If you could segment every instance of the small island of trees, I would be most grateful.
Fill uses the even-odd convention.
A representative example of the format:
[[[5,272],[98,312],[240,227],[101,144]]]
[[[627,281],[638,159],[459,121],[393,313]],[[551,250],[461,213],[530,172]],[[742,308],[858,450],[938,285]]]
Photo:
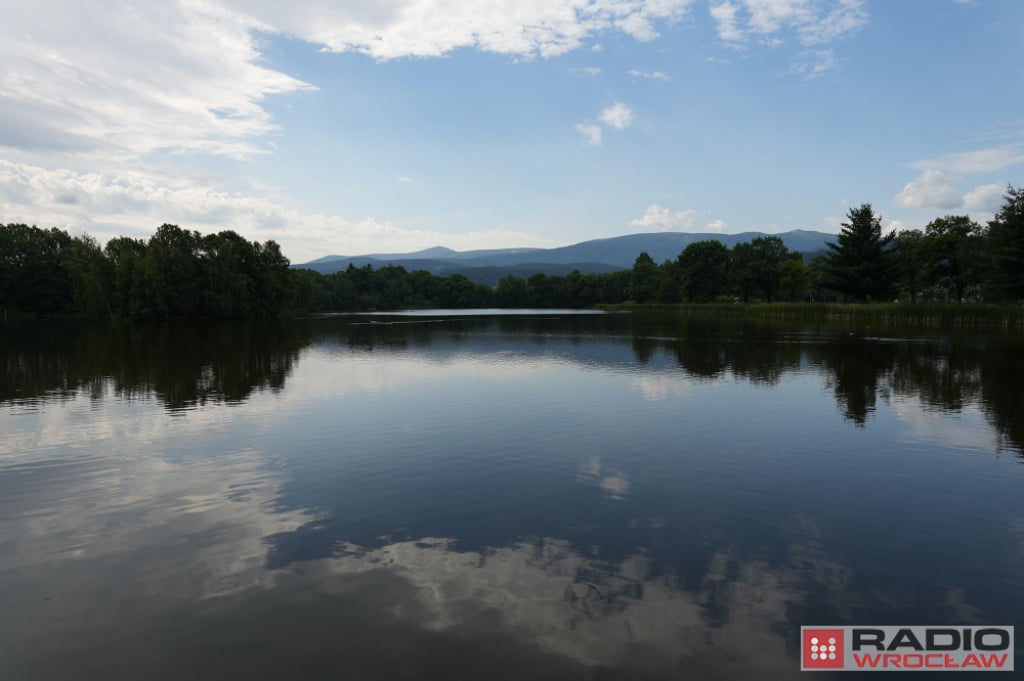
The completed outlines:
[[[1008,187],[1000,210],[983,226],[960,214],[933,219],[924,229],[883,233],[880,218],[869,203],[851,209],[835,242],[824,252],[810,256],[788,250],[779,237],[765,236],[729,248],[715,240],[693,242],[674,259],[658,264],[646,253],[640,253],[631,269],[605,274],[505,276],[492,288],[457,274],[443,277],[392,265],[375,269],[369,265],[325,275],[307,269],[293,269],[275,241],[251,242],[231,230],[205,235],[165,223],[147,240],[119,237],[102,246],[90,236],[73,237],[62,229],[13,224],[0,225],[0,307],[4,315],[110,317],[141,319],[204,318],[259,318],[291,313],[366,311],[411,308],[540,307],[544,308],[626,304],[643,305],[798,302],[1018,303],[1024,300],[1024,188]]]

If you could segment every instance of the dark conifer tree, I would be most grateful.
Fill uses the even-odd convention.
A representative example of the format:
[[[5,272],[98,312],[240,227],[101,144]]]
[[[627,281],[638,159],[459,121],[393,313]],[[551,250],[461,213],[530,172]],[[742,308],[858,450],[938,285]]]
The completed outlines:
[[[1004,204],[989,223],[988,238],[989,263],[990,267],[987,284],[991,294],[996,298],[1015,301],[1024,299],[1024,187],[1020,188],[1008,186]]]
[[[826,263],[827,285],[850,300],[861,301],[885,301],[892,299],[897,272],[897,265],[894,253],[890,247],[893,234],[882,236],[881,217],[874,213],[870,204],[863,204],[859,207],[850,209],[847,220],[838,236],[838,243],[830,243]]]

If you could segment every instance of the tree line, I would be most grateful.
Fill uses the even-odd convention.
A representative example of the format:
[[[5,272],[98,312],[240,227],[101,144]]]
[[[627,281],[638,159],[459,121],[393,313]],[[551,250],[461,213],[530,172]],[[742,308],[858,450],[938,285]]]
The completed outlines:
[[[835,242],[806,262],[804,254],[789,251],[779,237],[765,236],[729,248],[716,240],[693,242],[674,259],[657,265],[647,253],[640,253],[631,270],[602,275],[581,275],[577,271],[566,277],[547,277],[539,273],[525,280],[509,276],[500,281],[495,292],[499,306],[584,306],[600,303],[685,303],[779,301],[886,302],[1018,302],[1024,300],[1024,188],[1008,187],[1001,209],[985,227],[963,215],[949,215],[932,220],[923,230],[910,229],[883,234],[882,219],[868,203],[850,209]]]
[[[90,236],[73,237],[60,228],[44,229],[22,224],[9,224],[0,229],[0,308],[17,312],[51,315],[78,314],[91,317],[117,317],[159,319],[195,317],[248,318],[278,315],[291,299],[292,277],[288,260],[275,242],[250,242],[231,230],[205,235],[164,223],[149,240],[120,237],[110,240],[103,248]]]
[[[659,264],[642,252],[631,269],[605,274],[506,276],[493,289],[458,274],[442,277],[397,266],[350,268],[330,275],[292,267],[275,241],[249,241],[231,230],[205,235],[164,223],[149,240],[119,237],[102,247],[90,236],[73,237],[63,230],[16,224],[0,225],[0,309],[17,313],[153,319],[188,318],[256,318],[277,316],[285,312],[366,311],[403,308],[574,307],[631,302],[641,304],[772,301],[882,302],[896,300],[941,302],[1024,301],[1024,188],[1008,187],[1003,205],[985,227],[964,216],[950,215],[933,220],[923,229],[883,233],[881,219],[868,203],[851,209],[834,244],[806,262],[803,254],[789,251],[778,236],[760,237],[729,248],[715,240],[691,243],[676,259]]]

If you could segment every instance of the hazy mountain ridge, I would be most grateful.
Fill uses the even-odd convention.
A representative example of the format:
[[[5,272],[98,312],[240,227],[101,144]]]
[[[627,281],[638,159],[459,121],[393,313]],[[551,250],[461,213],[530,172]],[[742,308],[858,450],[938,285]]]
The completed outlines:
[[[482,249],[459,252],[443,246],[436,246],[430,248],[408,253],[370,254],[356,256],[334,255],[328,255],[306,263],[305,265],[322,264],[339,260],[353,260],[364,258],[380,261],[435,260],[466,260],[494,255],[508,255],[527,254],[545,249],[535,248]]]
[[[763,236],[778,236],[790,250],[806,253],[818,252],[826,248],[827,243],[835,240],[835,235],[811,230],[793,230],[776,234],[749,232],[733,234],[684,233],[680,232],[642,233],[586,241],[567,246],[548,249],[530,248],[491,249],[460,252],[441,246],[403,254],[375,254],[359,256],[326,256],[294,267],[309,269],[327,274],[345,269],[351,264],[359,268],[368,264],[376,268],[392,264],[399,265],[408,270],[425,270],[437,275],[462,274],[475,281],[492,284],[505,275],[526,276],[539,272],[550,275],[564,275],[576,268],[583,273],[602,273],[631,267],[640,252],[646,252],[658,263],[676,258],[689,244],[699,241],[717,240],[729,247]]]

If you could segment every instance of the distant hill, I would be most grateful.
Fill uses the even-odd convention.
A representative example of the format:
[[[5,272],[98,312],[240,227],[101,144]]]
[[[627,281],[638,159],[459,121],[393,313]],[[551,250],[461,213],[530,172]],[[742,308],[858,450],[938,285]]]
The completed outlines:
[[[345,269],[351,264],[360,267],[371,264],[375,269],[390,264],[400,265],[409,271],[424,270],[440,276],[458,273],[480,283],[495,284],[501,277],[511,274],[522,277],[539,272],[550,275],[565,275],[576,269],[584,273],[603,273],[631,267],[640,252],[646,252],[658,263],[676,258],[689,244],[700,241],[717,240],[729,247],[762,236],[779,236],[790,250],[806,253],[821,252],[836,236],[832,234],[806,230],[794,230],[772,235],[759,232],[732,234],[686,233],[674,232],[636,234],[586,241],[563,247],[548,249],[525,248],[493,249],[459,252],[440,246],[405,254],[375,254],[360,256],[331,255],[294,267],[310,269],[327,274]]]
[[[504,266],[478,265],[454,259],[445,260],[429,259],[382,259],[366,256],[359,256],[350,258],[322,259],[294,267],[308,269],[325,274],[329,274],[346,269],[350,264],[360,268],[370,264],[375,270],[388,265],[400,266],[409,271],[423,270],[438,276],[448,276],[454,274],[461,274],[473,281],[493,286],[502,278],[509,275],[525,278],[537,273],[541,273],[551,276],[563,276],[577,270],[585,274],[603,274],[620,270],[621,267],[600,263],[533,263],[527,262]]]
[[[569,263],[565,264],[551,263],[523,263],[518,265],[498,266],[484,266],[474,267],[453,265],[450,271],[435,273],[443,276],[447,274],[462,274],[471,280],[485,285],[496,286],[499,280],[506,276],[514,276],[526,279],[535,274],[540,273],[550,276],[565,276],[577,270],[583,274],[604,274],[620,270],[623,268],[599,263]]]
[[[332,262],[340,260],[350,260],[356,258],[367,258],[387,262],[414,260],[467,260],[481,257],[499,255],[524,255],[541,250],[536,248],[483,249],[459,252],[443,246],[437,246],[409,253],[385,254],[369,254],[358,256],[328,255],[309,262],[302,266]]]

